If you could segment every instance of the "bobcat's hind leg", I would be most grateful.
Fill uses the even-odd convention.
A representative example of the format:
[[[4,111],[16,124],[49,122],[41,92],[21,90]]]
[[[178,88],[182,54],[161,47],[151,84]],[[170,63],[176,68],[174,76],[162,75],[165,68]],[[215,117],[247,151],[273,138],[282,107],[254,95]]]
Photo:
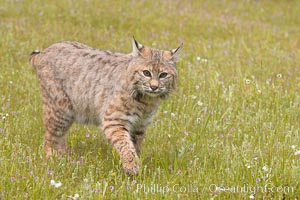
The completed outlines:
[[[46,155],[46,158],[48,158],[55,152],[60,153],[58,154],[63,154],[67,152],[66,143],[66,133],[68,129],[69,129],[73,122],[73,118],[72,117],[67,115],[67,114],[63,109],[49,105],[50,104],[44,104],[43,108],[44,114],[44,124],[45,130],[44,143],[44,147]]]

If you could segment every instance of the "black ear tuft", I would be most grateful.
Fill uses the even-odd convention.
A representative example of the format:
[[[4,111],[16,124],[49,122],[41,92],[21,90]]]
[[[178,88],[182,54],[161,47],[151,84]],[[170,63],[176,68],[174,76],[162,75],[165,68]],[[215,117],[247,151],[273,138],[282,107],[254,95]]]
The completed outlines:
[[[182,51],[183,47],[183,43],[181,43],[181,45],[175,49],[170,50],[170,51],[172,55],[172,60],[175,62],[177,62]]]
[[[142,44],[138,43],[134,37],[133,35],[132,42],[132,46],[133,50],[132,48],[132,53],[134,56],[138,56],[140,55],[140,51],[142,50],[144,46]]]

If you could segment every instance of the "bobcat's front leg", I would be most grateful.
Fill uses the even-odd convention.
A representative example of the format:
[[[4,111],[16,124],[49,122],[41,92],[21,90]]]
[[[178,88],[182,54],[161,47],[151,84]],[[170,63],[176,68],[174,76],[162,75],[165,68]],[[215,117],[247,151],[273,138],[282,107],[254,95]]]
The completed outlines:
[[[103,126],[102,128],[105,135],[109,141],[117,151],[119,153],[122,163],[124,171],[129,175],[136,175],[139,173],[138,156],[134,145],[131,139],[131,137],[129,131],[125,122],[125,120],[117,119],[104,118],[103,122]]]
[[[146,131],[137,131],[133,132],[133,133],[131,137],[132,137],[132,140],[135,146],[137,154],[140,155],[142,146],[142,142],[144,138],[145,132]]]

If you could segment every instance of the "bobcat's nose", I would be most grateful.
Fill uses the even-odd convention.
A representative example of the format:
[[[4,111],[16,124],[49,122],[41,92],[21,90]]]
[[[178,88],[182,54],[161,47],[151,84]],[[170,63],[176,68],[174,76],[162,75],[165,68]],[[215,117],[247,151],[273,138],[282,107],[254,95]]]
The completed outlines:
[[[158,88],[158,86],[151,86],[149,87],[153,90],[151,91],[156,91]]]

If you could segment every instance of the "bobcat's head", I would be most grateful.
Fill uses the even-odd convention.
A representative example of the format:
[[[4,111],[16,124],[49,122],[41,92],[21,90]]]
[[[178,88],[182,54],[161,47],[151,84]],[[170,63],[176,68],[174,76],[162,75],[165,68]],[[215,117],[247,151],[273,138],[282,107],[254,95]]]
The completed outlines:
[[[132,53],[133,58],[130,63],[128,69],[129,81],[133,91],[133,95],[138,96],[143,96],[164,98],[168,96],[176,87],[177,81],[177,76],[176,63],[182,50],[182,44],[177,48],[169,51],[165,50],[161,50],[150,48],[139,43],[133,38],[132,41],[133,50]]]

